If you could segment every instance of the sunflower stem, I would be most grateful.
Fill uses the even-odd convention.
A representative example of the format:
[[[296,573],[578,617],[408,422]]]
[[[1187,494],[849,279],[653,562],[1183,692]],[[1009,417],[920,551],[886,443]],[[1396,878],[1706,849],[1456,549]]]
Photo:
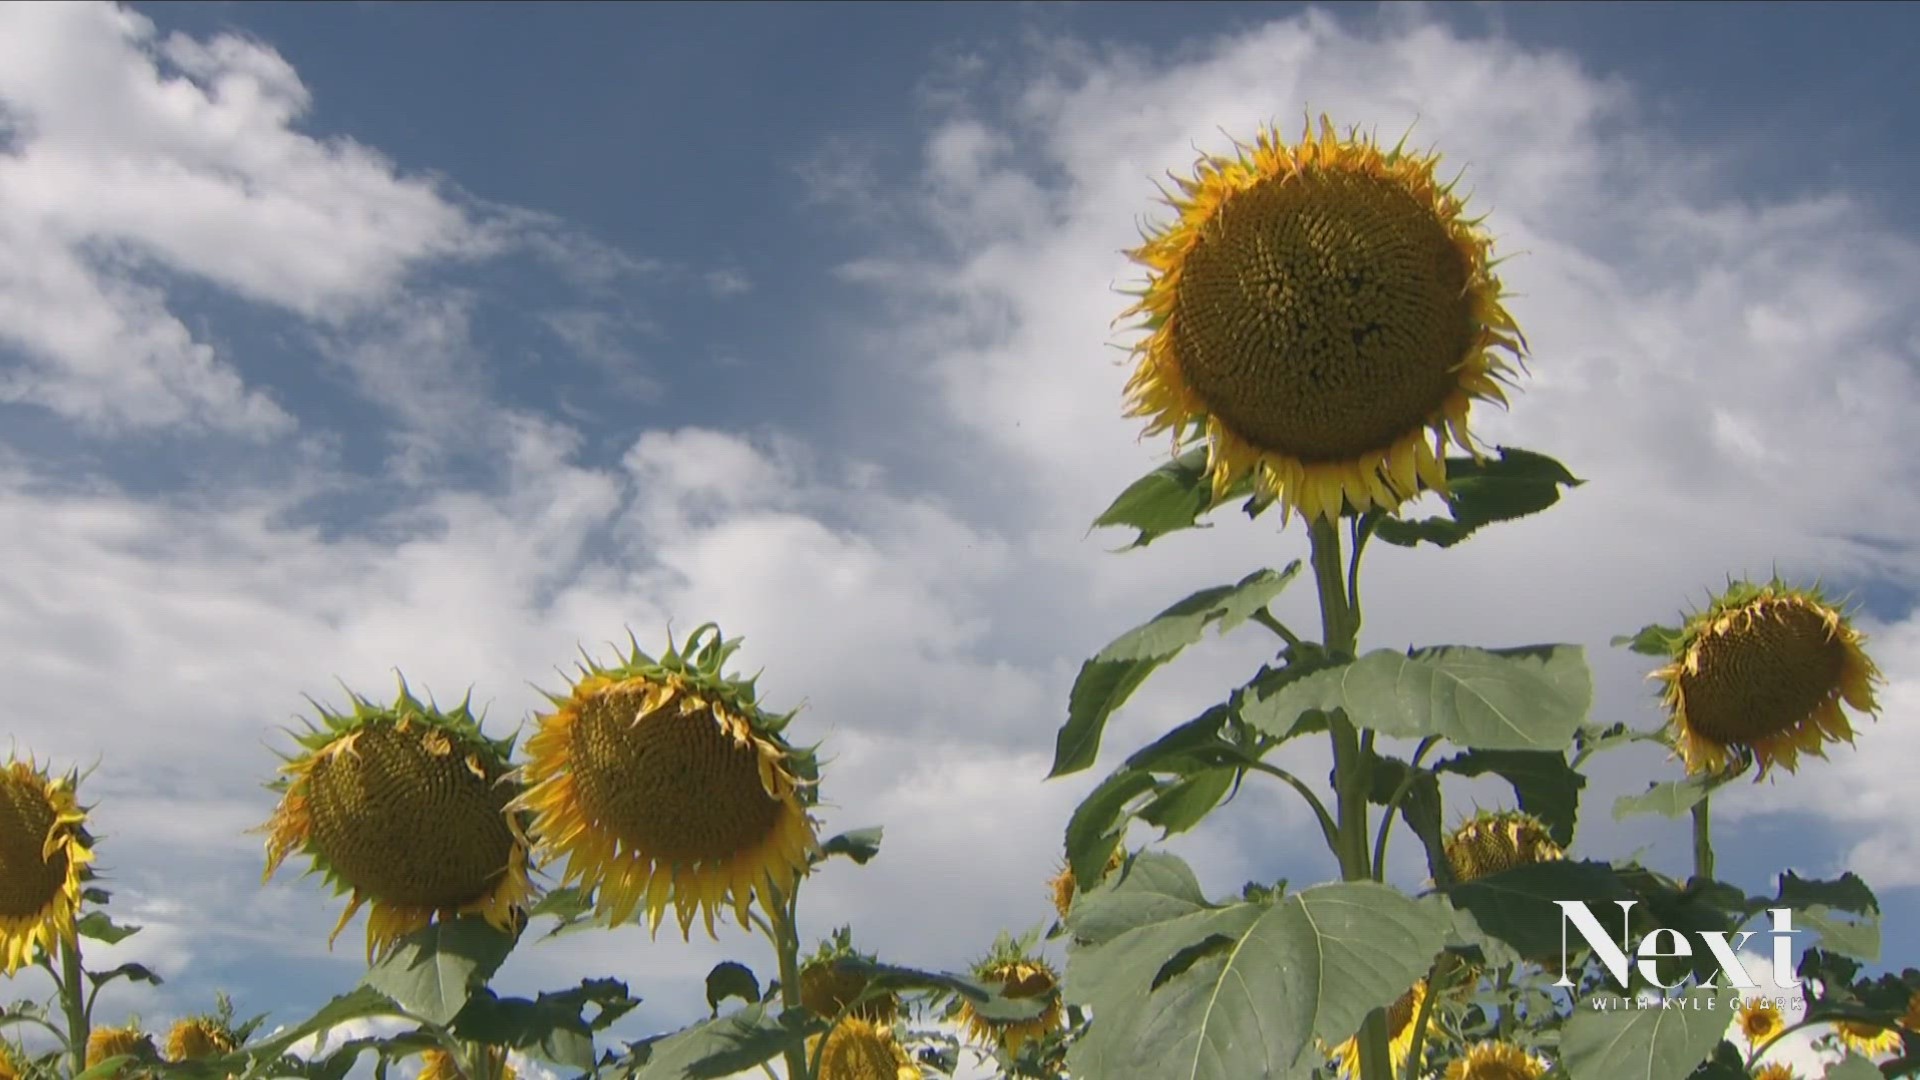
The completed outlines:
[[[802,1008],[802,1001],[798,957],[799,947],[797,931],[797,896],[782,895],[776,888],[775,893],[776,903],[766,906],[769,919],[768,932],[776,951],[779,970],[782,1006],[785,1012]],[[794,1080],[811,1080],[813,1075],[804,1043],[788,1045],[784,1051],[786,1076]]]
[[[1337,813],[1335,855],[1339,862],[1343,881],[1362,881],[1372,879],[1367,794],[1369,764],[1358,728],[1344,711],[1334,710],[1329,719]],[[1359,619],[1341,553],[1341,540],[1337,525],[1331,519],[1315,518],[1309,525],[1311,556],[1320,603],[1324,646],[1331,655],[1350,659],[1356,655]],[[1360,1080],[1393,1080],[1385,1009],[1376,1009],[1368,1015],[1357,1035],[1360,1058]],[[1351,570],[1357,572],[1358,542]]]
[[[83,997],[84,975],[78,937],[77,933],[61,943],[63,976],[60,980],[60,991],[66,1018],[69,1054],[73,1064],[74,1076],[86,1071],[87,1048],[90,1037],[89,1010]]]
[[[1714,854],[1711,841],[1710,804],[1711,794],[1703,796],[1692,808],[1692,827],[1694,874],[1697,879],[1712,880],[1714,872]]]

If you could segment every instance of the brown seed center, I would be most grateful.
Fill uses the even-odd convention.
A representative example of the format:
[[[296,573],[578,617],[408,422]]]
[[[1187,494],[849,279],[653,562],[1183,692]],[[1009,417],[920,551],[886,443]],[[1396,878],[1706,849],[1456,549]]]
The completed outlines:
[[[608,689],[583,706],[573,734],[572,761],[582,804],[590,819],[610,830],[626,848],[668,863],[688,866],[731,859],[763,842],[777,827],[782,807],[762,786],[757,752],[726,734],[706,707],[682,714],[677,700],[642,716],[645,689],[638,682]]]
[[[56,811],[43,791],[0,774],[0,916],[29,917],[39,915],[64,887],[69,864],[64,850],[55,852],[51,859],[42,858],[46,839],[56,820]]]
[[[1811,606],[1795,600],[1756,601],[1751,622],[1742,615],[1726,633],[1704,633],[1693,647],[1699,652],[1697,674],[1680,673],[1679,684],[1690,729],[1722,745],[1743,745],[1789,731],[1807,720],[1839,687],[1846,659],[1846,644],[1831,633],[1825,617]]]
[[[372,900],[410,907],[454,908],[484,897],[507,869],[515,843],[503,809],[513,794],[492,769],[484,778],[471,770],[466,755],[442,733],[417,725],[404,732],[395,724],[381,723],[363,727],[349,752],[331,755],[313,764],[308,789],[314,841],[338,875]]]
[[[1180,271],[1171,330],[1179,371],[1213,416],[1255,447],[1312,462],[1344,460],[1386,448],[1426,423],[1456,385],[1455,369],[1467,356],[1473,337],[1467,260],[1430,207],[1391,179],[1311,171],[1290,179],[1273,177],[1227,199],[1202,228]]]

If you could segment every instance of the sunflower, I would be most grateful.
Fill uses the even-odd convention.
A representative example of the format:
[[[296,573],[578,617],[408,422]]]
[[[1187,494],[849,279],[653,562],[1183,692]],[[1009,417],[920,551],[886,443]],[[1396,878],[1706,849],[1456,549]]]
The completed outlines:
[[[709,623],[693,632],[682,651],[670,646],[658,661],[633,645],[631,655],[609,669],[587,661],[567,697],[548,695],[557,710],[540,717],[538,731],[527,740],[526,791],[514,805],[534,812],[533,832],[543,857],[567,856],[564,879],[596,890],[597,913],[619,925],[643,908],[653,933],[671,902],[685,938],[698,912],[713,936],[715,912],[729,902],[744,927],[753,897],[790,896],[818,846],[814,822],[802,802],[812,796],[813,755],[788,746],[779,734],[794,714],[769,716],[755,703],[754,682],[723,675],[724,662],[740,645]]]
[[[1564,859],[1566,853],[1551,837],[1548,828],[1537,817],[1517,811],[1483,812],[1465,822],[1444,841],[1444,849],[1452,872],[1458,881],[1463,883],[1523,866]]]
[[[1750,1045],[1757,1046],[1769,1040],[1784,1029],[1785,1021],[1779,1009],[1771,1001],[1757,998],[1746,1001],[1737,1009],[1735,1021],[1740,1031]]]
[[[1864,639],[1839,609],[1826,603],[1817,590],[1793,589],[1775,580],[1764,586],[1737,582],[1685,625],[1673,642],[1672,662],[1651,675],[1667,683],[1664,696],[1678,750],[1689,773],[1713,773],[1759,761],[1758,780],[1775,764],[1792,773],[1802,752],[1823,758],[1825,742],[1851,742],[1854,735],[1841,703],[1873,716],[1879,710],[1873,689],[1881,674],[1862,648]]]
[[[1382,149],[1356,131],[1341,139],[1324,116],[1317,139],[1310,126],[1291,148],[1276,129],[1263,129],[1232,157],[1204,156],[1167,202],[1180,216],[1128,254],[1150,275],[1138,302],[1121,316],[1144,315],[1147,336],[1133,348],[1139,362],[1127,387],[1128,415],[1148,417],[1147,435],[1173,431],[1176,448],[1203,426],[1216,498],[1244,479],[1312,520],[1377,507],[1390,512],[1423,488],[1446,492],[1443,455],[1450,441],[1478,455],[1466,423],[1473,399],[1503,403],[1511,371],[1501,349],[1518,361],[1525,346],[1491,270],[1491,238],[1463,214],[1464,202],[1434,176],[1439,157]]]
[[[137,1060],[151,1061],[159,1057],[152,1038],[134,1024],[121,1027],[100,1027],[92,1030],[87,1040],[86,1062],[89,1069],[113,1057],[129,1055]],[[127,1077],[129,1065],[119,1069],[119,1075]]]
[[[970,1001],[962,998],[958,1019],[978,1045],[1001,1048],[1009,1056],[1017,1057],[1026,1042],[1044,1037],[1061,1026],[1063,1015],[1059,994],[1059,976],[1043,958],[1029,954],[1022,943],[1003,937],[986,959],[975,965],[972,972],[974,979],[997,988],[1004,997],[1015,1000],[1046,999],[1046,1005],[1039,1015],[1030,1019],[1009,1021],[991,1019],[977,1012]]]
[[[1426,982],[1421,980],[1388,1007],[1386,1020],[1389,1038],[1389,1049],[1393,1072],[1397,1075],[1411,1051],[1413,1038],[1414,1021],[1426,997],[1428,990]],[[1332,1056],[1338,1061],[1338,1074],[1350,1080],[1356,1080],[1361,1074],[1359,1037],[1357,1033],[1333,1049]]]
[[[1493,1041],[1479,1043],[1470,1048],[1465,1055],[1453,1061],[1445,1074],[1445,1080],[1538,1080],[1547,1072],[1545,1063],[1513,1044]]]
[[[1799,1074],[1789,1065],[1782,1063],[1771,1063],[1761,1067],[1752,1074],[1752,1080],[1802,1080]]]
[[[26,1056],[23,1049],[0,1037],[0,1080],[22,1080],[26,1069]]]
[[[821,1048],[821,1035],[808,1039],[807,1050],[810,1063],[817,1054],[819,1059],[818,1080],[921,1080],[922,1074],[895,1039],[890,1027],[849,1015],[841,1020],[825,1037],[825,1046]]]
[[[1837,1021],[1836,1032],[1842,1044],[1861,1055],[1872,1057],[1900,1049],[1904,1043],[1898,1029],[1868,1022]]]
[[[488,740],[465,702],[448,713],[414,699],[403,682],[396,702],[380,707],[354,695],[351,714],[336,714],[318,706],[321,723],[296,738],[306,753],[290,758],[274,788],[284,795],[273,816],[260,830],[267,833],[267,878],[297,849],[341,892],[351,892],[351,900],[329,938],[330,945],[362,905],[371,902],[367,934],[368,962],[391,952],[401,939],[439,919],[477,913],[503,933],[516,934],[533,889],[528,870],[529,844],[507,805],[517,791],[507,777],[512,740]]]
[[[85,812],[76,803],[77,775],[53,779],[30,762],[10,760],[0,770],[0,970],[10,977],[32,962],[37,947],[52,951],[57,943],[72,944],[85,881],[90,878],[91,838],[84,829]]]
[[[895,992],[881,990],[862,998],[868,988],[869,978],[842,962],[850,960],[872,963],[875,958],[852,950],[850,929],[840,928],[831,939],[822,943],[816,954],[800,967],[801,1004],[820,1018],[831,1021],[846,1011],[848,1015],[883,1025],[891,1024],[899,1012],[900,998]]]
[[[459,1069],[452,1055],[440,1049],[429,1049],[422,1053],[422,1067],[416,1080],[517,1080],[517,1073],[507,1061],[506,1051],[503,1047],[491,1046],[485,1048],[485,1068],[489,1071],[483,1076],[469,1078]]]
[[[1073,900],[1081,892],[1069,861],[1049,883],[1049,888],[1054,905],[1061,919],[1065,919],[1070,911]],[[1102,868],[1101,877],[1102,882],[1124,864],[1126,853],[1123,848],[1116,847]]]
[[[178,1062],[224,1056],[235,1051],[238,1041],[231,1030],[220,1018],[211,1016],[194,1016],[181,1019],[173,1025],[166,1038],[166,1056],[168,1060]]]

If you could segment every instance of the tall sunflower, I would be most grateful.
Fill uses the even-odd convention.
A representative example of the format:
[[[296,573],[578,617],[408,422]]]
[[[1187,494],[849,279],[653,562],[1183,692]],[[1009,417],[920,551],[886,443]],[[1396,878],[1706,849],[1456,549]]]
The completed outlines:
[[[1039,1016],[1024,1020],[1008,1021],[987,1018],[974,1009],[970,1001],[962,999],[958,1014],[959,1021],[976,1044],[999,1049],[1015,1058],[1027,1042],[1042,1038],[1061,1027],[1064,1015],[1060,999],[1058,974],[1042,957],[1028,953],[1025,943],[1003,935],[989,955],[973,967],[972,974],[977,981],[996,987],[1007,999],[1020,1000],[1040,999],[1047,1002]]]
[[[1506,1042],[1488,1041],[1479,1043],[1468,1049],[1466,1054],[1452,1062],[1445,1073],[1445,1080],[1539,1080],[1546,1072],[1546,1064],[1519,1047]]]
[[[1465,822],[1446,838],[1443,846],[1451,870],[1458,881],[1464,883],[1526,865],[1563,859],[1566,853],[1551,837],[1549,829],[1535,816],[1517,811],[1482,812]]]
[[[1381,148],[1355,130],[1340,138],[1324,116],[1317,139],[1310,124],[1292,147],[1270,127],[1231,157],[1205,155],[1166,201],[1179,215],[1128,255],[1149,271],[1139,301],[1121,316],[1145,316],[1128,391],[1128,415],[1148,417],[1147,435],[1172,431],[1176,447],[1204,429],[1216,496],[1251,476],[1258,491],[1313,520],[1379,507],[1390,512],[1425,488],[1446,492],[1444,456],[1449,441],[1478,454],[1467,427],[1472,400],[1506,403],[1500,383],[1512,381],[1506,353],[1517,361],[1526,347],[1492,271],[1491,240],[1435,171],[1439,157]]]
[[[1421,980],[1388,1007],[1386,1019],[1389,1042],[1389,1053],[1393,1072],[1398,1075],[1412,1049],[1414,1022],[1428,993],[1426,980]],[[1358,1032],[1334,1048],[1332,1055],[1337,1063],[1338,1075],[1349,1080],[1356,1080],[1361,1074],[1361,1053]]]
[[[922,1074],[896,1040],[891,1029],[882,1024],[851,1016],[841,1019],[824,1038],[825,1044],[821,1045],[822,1036],[813,1036],[807,1042],[807,1054],[810,1062],[818,1055],[818,1080],[921,1080]]]
[[[0,770],[0,970],[10,977],[32,962],[37,947],[53,952],[57,944],[74,942],[76,920],[93,856],[92,840],[84,828],[85,812],[76,802],[77,775],[71,774],[56,780],[30,762],[10,759]]]
[[[366,944],[369,962],[390,952],[402,938],[440,919],[475,913],[503,932],[516,933],[533,888],[528,869],[529,844],[508,804],[518,791],[508,777],[512,741],[485,738],[466,701],[447,713],[413,698],[403,681],[395,703],[380,707],[354,695],[351,713],[334,713],[316,705],[321,722],[295,737],[305,752],[287,758],[283,777],[270,786],[284,795],[273,816],[260,830],[267,832],[267,878],[296,850],[310,856],[312,870],[352,897],[328,941],[336,938],[360,907],[370,903]]]
[[[1763,998],[1753,998],[1743,1003],[1737,1008],[1735,1020],[1737,1026],[1749,1045],[1758,1046],[1768,1041],[1785,1028],[1785,1020],[1777,1006]]]
[[[514,805],[534,813],[533,833],[543,857],[566,856],[565,880],[595,889],[598,913],[618,925],[643,910],[655,934],[666,907],[672,903],[685,938],[697,912],[713,936],[716,909],[730,903],[744,927],[754,896],[790,895],[818,846],[814,822],[807,812],[815,768],[811,752],[789,747],[780,733],[794,714],[768,715],[756,704],[754,682],[723,674],[724,663],[740,645],[709,623],[692,632],[683,651],[672,644],[657,661],[632,644],[631,654],[608,668],[588,660],[567,696],[548,695],[556,710],[539,718],[538,731],[527,740],[526,791]]]
[[[1841,703],[1872,716],[1879,710],[1873,689],[1881,674],[1863,649],[1864,639],[1840,609],[1827,603],[1818,591],[1790,588],[1776,579],[1765,585],[1737,582],[1687,623],[1673,641],[1671,663],[1651,675],[1667,684],[1664,696],[1677,749],[1690,773],[1712,773],[1758,761],[1757,781],[1775,764],[1793,773],[1801,752],[1823,758],[1827,742],[1851,742],[1854,734]]]

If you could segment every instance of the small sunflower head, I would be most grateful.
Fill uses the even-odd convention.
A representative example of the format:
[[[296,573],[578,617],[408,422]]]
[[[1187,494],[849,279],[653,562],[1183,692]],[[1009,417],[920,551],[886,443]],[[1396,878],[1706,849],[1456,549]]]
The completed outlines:
[[[533,833],[543,857],[566,857],[565,881],[595,889],[598,914],[619,925],[643,910],[654,933],[668,905],[673,905],[685,938],[697,913],[713,936],[715,912],[729,904],[745,927],[753,898],[791,894],[818,848],[814,821],[808,813],[816,771],[811,752],[791,748],[780,734],[793,714],[769,715],[755,701],[754,680],[724,675],[724,664],[739,646],[710,623],[694,631],[681,651],[671,644],[658,661],[633,645],[631,654],[609,668],[587,661],[567,697],[548,695],[554,706],[527,742],[526,792],[515,805],[534,813]]]
[[[1874,688],[1882,676],[1863,648],[1864,639],[1842,611],[1826,602],[1817,590],[1794,589],[1775,580],[1765,585],[1736,583],[1688,622],[1674,641],[1671,663],[1652,674],[1666,684],[1664,698],[1678,751],[1690,773],[1715,773],[1759,762],[1758,780],[1775,764],[1792,773],[1802,752],[1823,758],[1825,743],[1853,741],[1853,732],[1841,703],[1870,715],[1878,712]]]
[[[239,1043],[233,1032],[220,1017],[203,1015],[184,1018],[176,1022],[167,1034],[165,1055],[168,1060],[178,1062],[224,1056],[234,1051]]]
[[[421,1054],[422,1065],[417,1080],[517,1080],[517,1072],[507,1061],[506,1051],[503,1047],[489,1046],[484,1049],[482,1067],[488,1071],[483,1076],[470,1076],[462,1071],[452,1056],[442,1049],[428,1049]]]
[[[1547,1064],[1519,1047],[1505,1042],[1489,1041],[1479,1043],[1469,1048],[1465,1054],[1451,1063],[1445,1075],[1445,1080],[1539,1080],[1546,1072]]]
[[[802,964],[800,972],[801,1000],[804,1007],[820,1018],[831,1021],[843,1013],[882,1025],[890,1025],[899,1014],[900,1000],[896,993],[883,991],[867,994],[869,978],[843,961],[873,962],[874,958],[852,949],[850,929],[840,928],[833,937],[822,943],[815,955]]]
[[[1146,336],[1134,349],[1139,362],[1128,385],[1129,415],[1148,417],[1147,435],[1172,431],[1177,444],[1196,428],[1205,431],[1216,497],[1243,480],[1312,520],[1379,507],[1389,513],[1424,488],[1445,492],[1444,453],[1450,441],[1478,454],[1466,424],[1472,401],[1506,402],[1502,386],[1525,347],[1492,270],[1492,239],[1464,213],[1464,201],[1434,175],[1439,157],[1382,148],[1356,130],[1341,138],[1323,116],[1317,138],[1310,126],[1291,147],[1276,130],[1264,129],[1233,157],[1206,156],[1167,201],[1179,216],[1129,255],[1149,273],[1138,302],[1122,316],[1142,315]]]
[[[824,1036],[825,1046],[821,1048],[822,1035],[808,1039],[807,1052],[810,1060],[819,1054],[819,1080],[921,1080],[922,1074],[896,1040],[890,1026],[855,1016],[845,1016]]]
[[[1049,881],[1049,889],[1056,910],[1063,921],[1068,916],[1074,898],[1084,891],[1080,888],[1069,862],[1065,864],[1056,876]],[[1125,863],[1126,851],[1117,846],[1102,868],[1101,882],[1112,875]]]
[[[1058,974],[1044,959],[1029,952],[1027,944],[1003,935],[989,955],[973,967],[972,976],[980,982],[995,987],[1009,1000],[1040,999],[1048,1002],[1041,1014],[1028,1020],[1006,1021],[990,1019],[974,1010],[970,1001],[962,999],[958,1018],[977,1045],[999,1049],[1016,1058],[1027,1042],[1042,1038],[1062,1025],[1064,1015],[1060,999]]]
[[[137,1023],[119,1027],[96,1027],[89,1034],[86,1050],[86,1063],[90,1069],[116,1056],[131,1055],[136,1061],[153,1062],[160,1057],[151,1037],[141,1030]],[[131,1064],[121,1066],[118,1075],[124,1077],[135,1074]]]
[[[71,945],[93,856],[92,841],[84,827],[85,813],[76,803],[76,775],[55,779],[29,761],[9,760],[0,767],[0,971],[9,977],[32,962],[37,948],[53,952],[59,943]]]
[[[1780,1011],[1772,1002],[1762,998],[1745,1001],[1736,1011],[1736,1026],[1749,1044],[1757,1046],[1771,1039],[1785,1028],[1785,1021]]]
[[[308,855],[314,870],[351,898],[329,943],[363,904],[372,904],[368,922],[368,961],[388,953],[401,939],[438,919],[476,913],[504,933],[518,933],[520,913],[532,897],[528,842],[508,804],[517,792],[508,775],[512,741],[487,739],[465,703],[447,713],[414,698],[403,683],[395,703],[382,707],[355,696],[351,713],[338,714],[319,708],[320,722],[296,737],[304,752],[289,758],[275,787],[283,799],[262,831],[267,832],[267,877],[295,850]]]
[[[1386,1020],[1392,1069],[1397,1076],[1412,1048],[1414,1023],[1428,993],[1427,983],[1422,979],[1388,1007]],[[1359,1037],[1357,1033],[1334,1048],[1332,1055],[1336,1062],[1338,1075],[1346,1080],[1358,1080],[1361,1074]]]
[[[1770,1063],[1756,1069],[1752,1074],[1752,1080],[1803,1080],[1799,1073],[1790,1066],[1783,1063]]]
[[[1465,822],[1444,840],[1444,849],[1455,878],[1463,883],[1523,866],[1563,859],[1566,853],[1551,837],[1549,829],[1537,817],[1518,811],[1481,812]]]
[[[1903,1039],[1898,1029],[1865,1022],[1840,1021],[1835,1024],[1839,1041],[1847,1048],[1869,1058],[1899,1050],[1903,1044]]]

